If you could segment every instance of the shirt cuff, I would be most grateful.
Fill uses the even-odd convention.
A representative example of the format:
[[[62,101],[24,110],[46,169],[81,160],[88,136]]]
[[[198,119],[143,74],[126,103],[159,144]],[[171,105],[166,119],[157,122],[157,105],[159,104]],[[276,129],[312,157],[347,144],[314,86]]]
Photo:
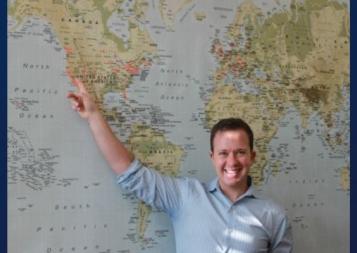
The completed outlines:
[[[117,176],[117,184],[120,184],[127,180],[127,178],[128,178],[139,170],[142,166],[142,165],[139,160],[135,159],[134,159],[132,163],[131,163],[127,169],[127,170],[122,173],[118,175]]]

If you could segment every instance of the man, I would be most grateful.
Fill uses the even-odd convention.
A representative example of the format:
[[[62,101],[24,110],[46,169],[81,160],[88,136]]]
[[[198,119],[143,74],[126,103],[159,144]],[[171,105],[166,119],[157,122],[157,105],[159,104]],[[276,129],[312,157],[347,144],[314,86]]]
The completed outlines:
[[[243,120],[231,118],[222,120],[215,125],[211,132],[211,159],[218,177],[209,184],[204,184],[193,178],[175,178],[161,175],[156,171],[148,168],[141,164],[124,146],[115,136],[81,82],[76,79],[74,84],[78,86],[78,91],[69,93],[68,98],[72,101],[72,106],[82,118],[86,119],[98,146],[114,172],[118,174],[118,184],[128,191],[135,193],[137,197],[150,205],[160,209],[168,214],[172,222],[175,234],[177,253],[192,253],[203,252],[208,253],[269,252],[280,253],[292,251],[292,244],[291,229],[284,210],[272,202],[255,196],[248,173],[255,159],[256,154],[253,148],[253,131]]]

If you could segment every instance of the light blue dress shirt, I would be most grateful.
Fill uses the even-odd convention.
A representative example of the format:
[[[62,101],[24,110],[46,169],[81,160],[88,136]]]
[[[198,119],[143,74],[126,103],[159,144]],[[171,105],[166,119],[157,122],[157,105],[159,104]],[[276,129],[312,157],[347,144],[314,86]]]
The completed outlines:
[[[272,201],[260,198],[254,195],[252,186],[233,203],[220,190],[217,179],[206,185],[193,178],[178,178],[165,176],[142,165],[138,160],[134,160],[126,172],[118,176],[118,184],[124,189],[135,194],[140,200],[167,213],[171,219],[174,229],[177,253],[245,253],[268,252],[279,253],[292,252],[292,239],[291,228],[284,210]]]

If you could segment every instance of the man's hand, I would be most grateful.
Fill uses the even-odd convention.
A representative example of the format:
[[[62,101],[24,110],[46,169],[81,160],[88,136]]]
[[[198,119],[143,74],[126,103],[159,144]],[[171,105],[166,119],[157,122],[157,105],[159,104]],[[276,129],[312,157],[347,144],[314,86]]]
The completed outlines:
[[[86,89],[83,83],[78,79],[74,79],[74,84],[77,88],[77,92],[69,92],[67,96],[67,98],[71,100],[72,108],[77,111],[82,118],[89,120],[91,116],[97,113],[99,113],[99,110],[97,106],[92,98]]]
[[[78,112],[80,116],[88,121],[90,129],[99,148],[103,154],[105,158],[115,173],[120,174],[127,170],[127,169],[134,159],[133,154],[128,150],[125,147],[115,135],[112,131],[109,125],[104,118],[101,113],[99,109],[81,81],[77,79],[74,79],[73,82],[77,88],[77,92],[68,92],[67,98],[71,100],[72,108]]]

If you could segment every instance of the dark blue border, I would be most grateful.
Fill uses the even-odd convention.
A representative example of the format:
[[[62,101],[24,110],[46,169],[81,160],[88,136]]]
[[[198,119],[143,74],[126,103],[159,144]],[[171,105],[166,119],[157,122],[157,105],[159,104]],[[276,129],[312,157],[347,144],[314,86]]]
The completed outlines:
[[[1,53],[0,67],[1,85],[0,96],[0,113],[1,117],[0,130],[0,147],[1,149],[0,154],[0,158],[1,170],[0,178],[2,182],[0,182],[0,195],[2,206],[0,209],[0,215],[1,219],[0,226],[0,252],[7,252],[7,1],[0,1],[0,15],[1,19],[0,26],[0,35]]]
[[[353,61],[355,59],[356,50],[352,47],[353,43],[353,38],[352,34],[356,34],[352,31],[356,29],[355,28],[354,24],[356,20],[353,15],[355,12],[355,6],[353,1],[350,1],[350,74],[351,72],[350,79],[350,130],[351,128],[350,143],[351,147],[350,152],[350,210],[350,252],[357,252],[357,238],[356,234],[357,218],[356,212],[357,210],[356,196],[356,191],[353,187],[357,184],[356,177],[356,172],[353,172],[354,163],[357,163],[354,159],[357,154],[356,150],[353,144],[357,143],[356,136],[353,132],[357,125],[356,112],[353,108],[354,101],[357,97],[355,90],[352,84],[354,79],[356,79],[356,73],[357,69]]]

